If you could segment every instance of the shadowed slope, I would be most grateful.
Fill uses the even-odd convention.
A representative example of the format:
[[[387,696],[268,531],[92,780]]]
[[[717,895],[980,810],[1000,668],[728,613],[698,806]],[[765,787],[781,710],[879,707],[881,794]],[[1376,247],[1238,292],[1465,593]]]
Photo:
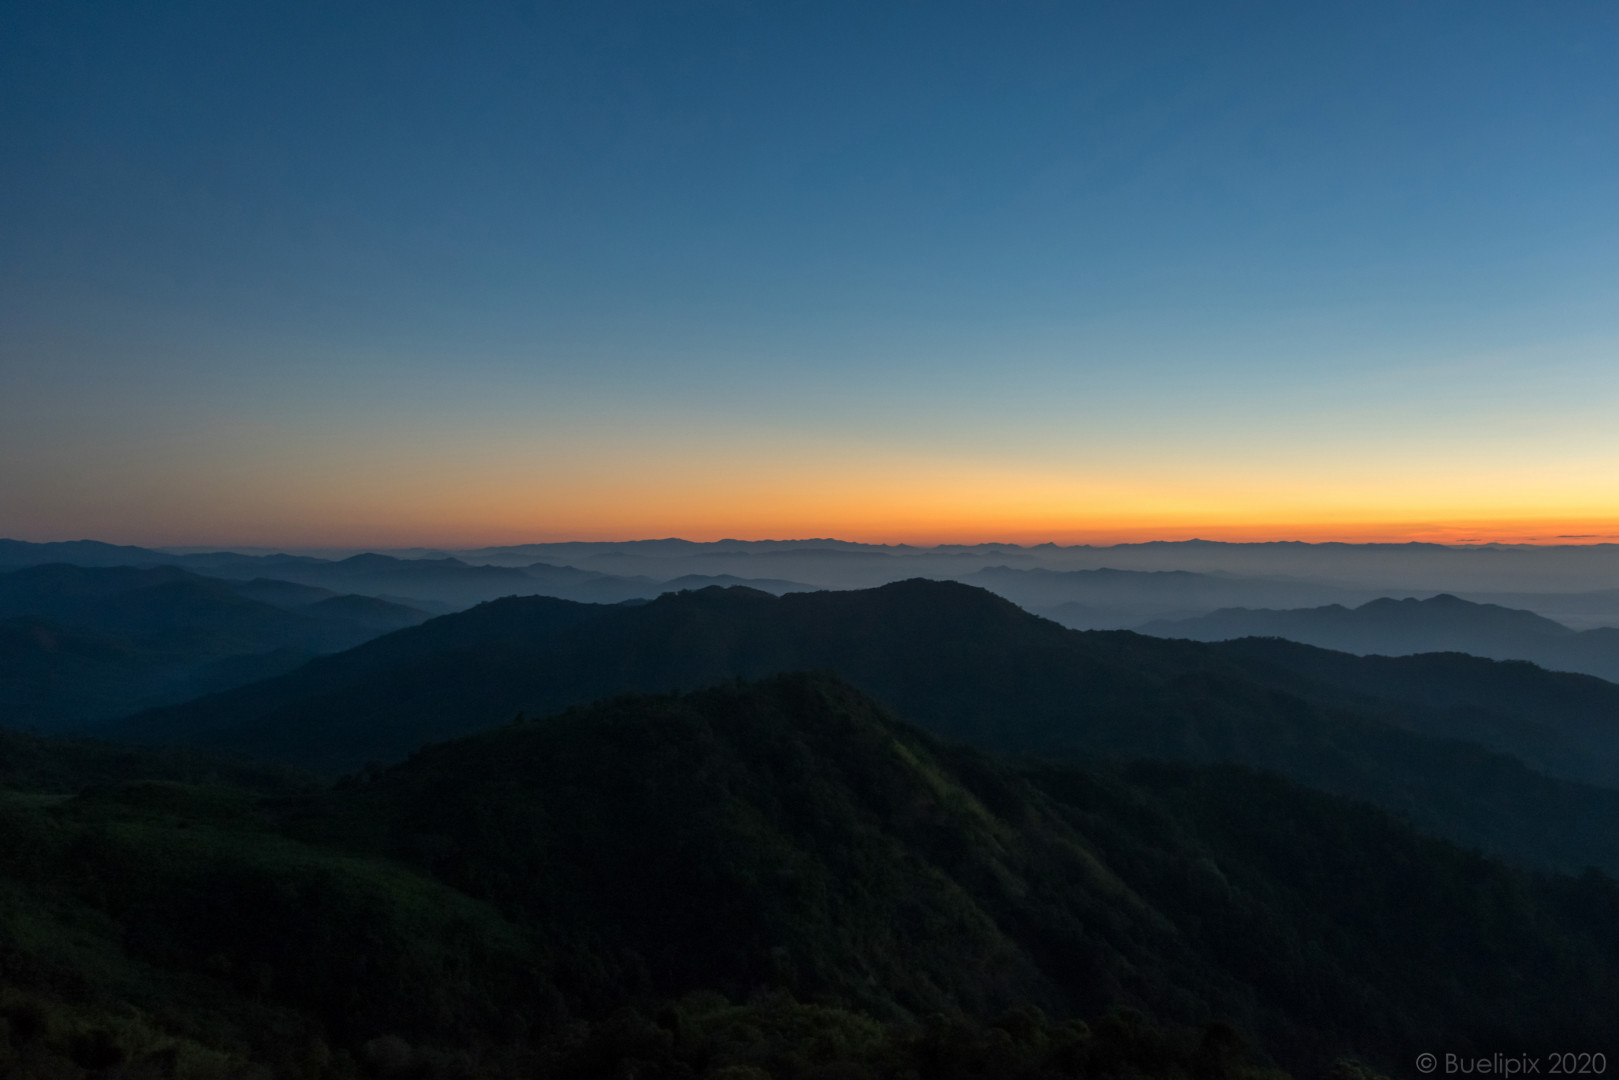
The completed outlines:
[[[123,721],[106,734],[155,742],[184,742],[333,771],[402,756],[420,744],[500,724],[519,711],[535,715],[625,690],[661,691],[796,669],[830,670],[939,734],[1021,754],[1238,762],[1275,769],[1306,783],[1390,807],[1437,833],[1535,865],[1619,867],[1619,793],[1560,782],[1482,747],[1422,737],[1366,712],[1332,704],[1343,692],[1254,666],[1213,646],[1116,633],[1079,633],[1039,619],[982,590],[947,582],[911,581],[862,592],[790,594],[779,598],[745,589],[709,589],[624,608],[528,598],[499,601],[383,638],[277,679]]]
[[[53,563],[0,574],[0,702],[0,726],[61,730],[161,703],[178,701],[285,672],[316,655],[352,647],[381,633],[422,622],[425,613],[360,597],[337,597],[280,582],[254,581],[241,587],[172,567],[83,567]],[[303,603],[296,611],[258,597]]]
[[[1130,1003],[1171,1024],[1232,1020],[1303,1077],[1348,1052],[1391,1068],[1434,1040],[1463,1053],[1522,1052],[1600,1037],[1619,986],[1619,892],[1606,878],[1538,878],[1418,836],[1383,814],[1240,769],[1164,765],[1093,774],[1054,764],[1020,769],[897,723],[861,694],[826,676],[789,675],[677,696],[619,698],[433,747],[321,793],[266,800],[228,789],[145,782],[95,787],[65,801],[11,793],[0,797],[1,940],[22,943],[0,974],[0,1007],[10,985],[42,999],[77,984],[74,1008],[190,1018],[185,1028],[296,1073],[330,1041],[360,1055],[380,1037],[419,1075],[611,1075],[633,1060],[641,1076],[711,1076],[760,1052],[757,1041],[688,1025],[732,1007],[668,997],[712,990],[762,1003],[730,1014],[733,1024],[794,1022],[801,1033],[772,1054],[773,1074],[789,1078],[941,1076],[1238,1076],[1241,1054],[1198,1058],[1209,1046],[1237,1046],[1223,1027],[1183,1038],[1137,1018],[1059,1030],[1027,1009],[998,1018],[1000,1034],[974,1027],[1013,1002],[1086,1013]],[[905,1019],[937,1010],[964,1018],[912,1029]],[[454,1048],[475,1049],[477,1069],[454,1072]],[[660,1020],[603,1019],[628,1005]]]
[[[1473,741],[1514,755],[1548,775],[1619,788],[1619,685],[1587,675],[1548,671],[1524,661],[1495,661],[1458,653],[1432,653],[1398,657],[1356,656],[1274,638],[1246,638],[1216,644],[1215,648],[1259,677],[1317,702],[1347,706],[1425,735]]]
[[[1352,609],[1338,605],[1291,610],[1229,608],[1191,619],[1153,622],[1139,627],[1141,633],[1211,642],[1253,636],[1271,636],[1350,653],[1394,656],[1438,652],[1459,652],[1487,658],[1527,660],[1554,670],[1585,673],[1609,680],[1619,679],[1619,629],[1605,628],[1576,631],[1529,611],[1467,601],[1445,594],[1424,600],[1380,598]]]
[[[1348,1051],[1409,1050],[1447,1030],[1466,1045],[1534,1043],[1604,1022],[1604,1006],[1542,1008],[1576,985],[1595,993],[1619,958],[1612,929],[1578,914],[1573,883],[1546,884],[1412,834],[1382,814],[1242,770],[1139,766],[1121,775],[1047,766],[1022,771],[894,722],[868,698],[826,676],[789,675],[675,697],[624,697],[424,750],[373,780],[306,803],[291,825],[302,836],[395,855],[518,919],[588,940],[623,942],[661,993],[716,986],[734,995],[767,984],[872,1010],[997,1009],[1016,999],[1088,1014],[1124,1000],[1181,1022],[1230,1017],[1301,1060]],[[1562,929],[1550,937],[1523,919],[1530,909]],[[1588,957],[1565,933],[1594,936]],[[1615,899],[1611,884],[1593,883],[1594,895]]]

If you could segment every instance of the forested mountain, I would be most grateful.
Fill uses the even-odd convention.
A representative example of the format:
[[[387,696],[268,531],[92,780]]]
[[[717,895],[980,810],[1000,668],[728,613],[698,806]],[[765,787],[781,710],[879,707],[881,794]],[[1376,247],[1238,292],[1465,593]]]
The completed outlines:
[[[772,596],[740,588],[672,594],[643,605],[608,607],[533,597],[499,601],[382,638],[279,677],[195,702],[152,711],[104,729],[109,737],[204,746],[311,768],[341,771],[371,761],[395,760],[426,743],[625,691],[663,691],[804,669],[833,671],[912,720],[942,735],[1002,751],[1076,759],[1232,761],[1276,770],[1314,787],[1367,800],[1405,815],[1426,830],[1536,866],[1619,868],[1619,790],[1573,783],[1531,770],[1498,738],[1498,747],[1434,737],[1455,715],[1413,697],[1388,705],[1225,646],[1065,629],[978,589],[947,582],[910,581],[873,590]],[[1591,711],[1585,740],[1613,761],[1619,719]],[[1507,713],[1545,744],[1564,736],[1541,714]]]
[[[1459,652],[1487,658],[1527,660],[1554,670],[1581,672],[1611,680],[1619,679],[1619,628],[1599,628],[1576,631],[1529,611],[1467,601],[1445,594],[1422,600],[1381,598],[1352,609],[1338,605],[1292,610],[1225,609],[1191,619],[1151,621],[1137,628],[1141,633],[1211,642],[1253,636],[1271,636],[1350,653],[1394,656],[1436,652]]]
[[[1509,753],[1548,775],[1619,788],[1619,748],[1613,735],[1619,723],[1619,685],[1586,675],[1549,671],[1523,661],[1500,662],[1458,653],[1434,653],[1400,657],[1358,656],[1272,638],[1245,638],[1219,643],[1214,647],[1258,676],[1323,704],[1348,706],[1419,733],[1474,742]]]
[[[1597,1044],[1611,1030],[1619,957],[1619,890],[1607,877],[1537,877],[1420,836],[1384,814],[1236,767],[1168,765],[1094,771],[1043,763],[1017,767],[897,723],[861,694],[829,677],[792,675],[682,695],[621,698],[424,749],[399,765],[303,794],[274,778],[202,785],[155,780],[162,768],[133,751],[124,760],[136,779],[107,783],[109,760],[81,746],[52,773],[39,767],[53,744],[38,739],[0,804],[4,881],[0,1064],[68,1077],[121,1066],[127,1075],[227,1076],[254,1059],[289,1075],[746,1077],[826,1077],[1245,1076],[1241,1035],[1300,1077],[1315,1077],[1344,1054],[1402,1074],[1416,1052],[1436,1045],[1475,1055]],[[93,768],[100,783],[73,793],[75,767]]]
[[[387,602],[272,581],[226,582],[171,567],[87,567],[51,563],[0,574],[0,727],[62,729],[161,703],[181,700],[289,671],[315,655],[342,650],[384,633],[424,621],[426,613]]]

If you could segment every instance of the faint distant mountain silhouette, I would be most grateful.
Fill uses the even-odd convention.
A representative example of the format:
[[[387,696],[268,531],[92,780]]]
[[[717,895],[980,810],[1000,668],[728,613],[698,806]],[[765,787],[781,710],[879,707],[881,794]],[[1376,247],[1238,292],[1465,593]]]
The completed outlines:
[[[1554,670],[1583,672],[1619,682],[1619,629],[1605,628],[1577,631],[1529,611],[1471,602],[1443,593],[1427,600],[1381,598],[1352,609],[1337,604],[1297,610],[1226,609],[1191,619],[1153,622],[1139,627],[1140,633],[1212,642],[1250,636],[1271,636],[1351,653],[1395,656],[1433,652],[1461,652],[1486,658],[1527,660]]]
[[[278,579],[399,600],[433,610],[452,610],[504,595],[553,595],[592,603],[652,598],[669,582],[693,578],[750,581],[772,593],[801,588],[866,588],[914,577],[960,580],[984,586],[1076,628],[1127,628],[1155,619],[1183,619],[1230,607],[1286,609],[1333,604],[1356,605],[1379,596],[1431,595],[1439,591],[1527,609],[1581,628],[1619,623],[1619,545],[1547,546],[1179,541],[1106,546],[990,543],[931,546],[864,544],[825,538],[700,542],[669,538],[643,541],[540,543],[446,552],[423,548],[363,553],[355,559],[274,553],[273,549],[165,552],[86,541],[43,544],[0,539],[0,569],[55,561],[91,565],[178,565],[213,577]],[[490,568],[527,573],[529,580],[482,572]]]
[[[1175,570],[1125,570],[1109,568],[1064,571],[1045,568],[1018,568],[1001,565],[960,576],[956,580],[986,589],[1075,629],[1128,629],[1152,619],[1182,618],[1240,604],[1271,603],[1288,604],[1354,601],[1367,599],[1365,591],[1305,581],[1271,579]]]
[[[153,550],[138,547],[114,545],[92,540],[36,543],[0,538],[0,569],[15,568],[52,563],[66,563],[82,566],[139,566],[172,560]]]

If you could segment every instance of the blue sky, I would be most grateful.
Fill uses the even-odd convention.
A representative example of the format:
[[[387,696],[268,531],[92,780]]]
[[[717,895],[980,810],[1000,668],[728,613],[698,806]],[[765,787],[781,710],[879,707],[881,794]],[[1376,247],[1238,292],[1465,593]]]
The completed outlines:
[[[1119,4],[113,5],[63,3],[0,8],[0,532],[161,542],[403,542],[685,533],[859,532],[868,540],[1152,532],[1185,528],[1619,519],[1619,199],[1619,9],[1596,3]]]

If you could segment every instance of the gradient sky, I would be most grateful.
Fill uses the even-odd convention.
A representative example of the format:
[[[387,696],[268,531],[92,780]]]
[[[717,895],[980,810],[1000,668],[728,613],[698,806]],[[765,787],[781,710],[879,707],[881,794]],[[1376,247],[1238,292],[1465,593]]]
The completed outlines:
[[[861,540],[1114,540],[1191,537],[1514,539],[1619,533],[1619,7],[1607,2],[1194,3],[114,4],[0,2],[0,536],[147,543],[441,545],[580,538],[836,535]]]

